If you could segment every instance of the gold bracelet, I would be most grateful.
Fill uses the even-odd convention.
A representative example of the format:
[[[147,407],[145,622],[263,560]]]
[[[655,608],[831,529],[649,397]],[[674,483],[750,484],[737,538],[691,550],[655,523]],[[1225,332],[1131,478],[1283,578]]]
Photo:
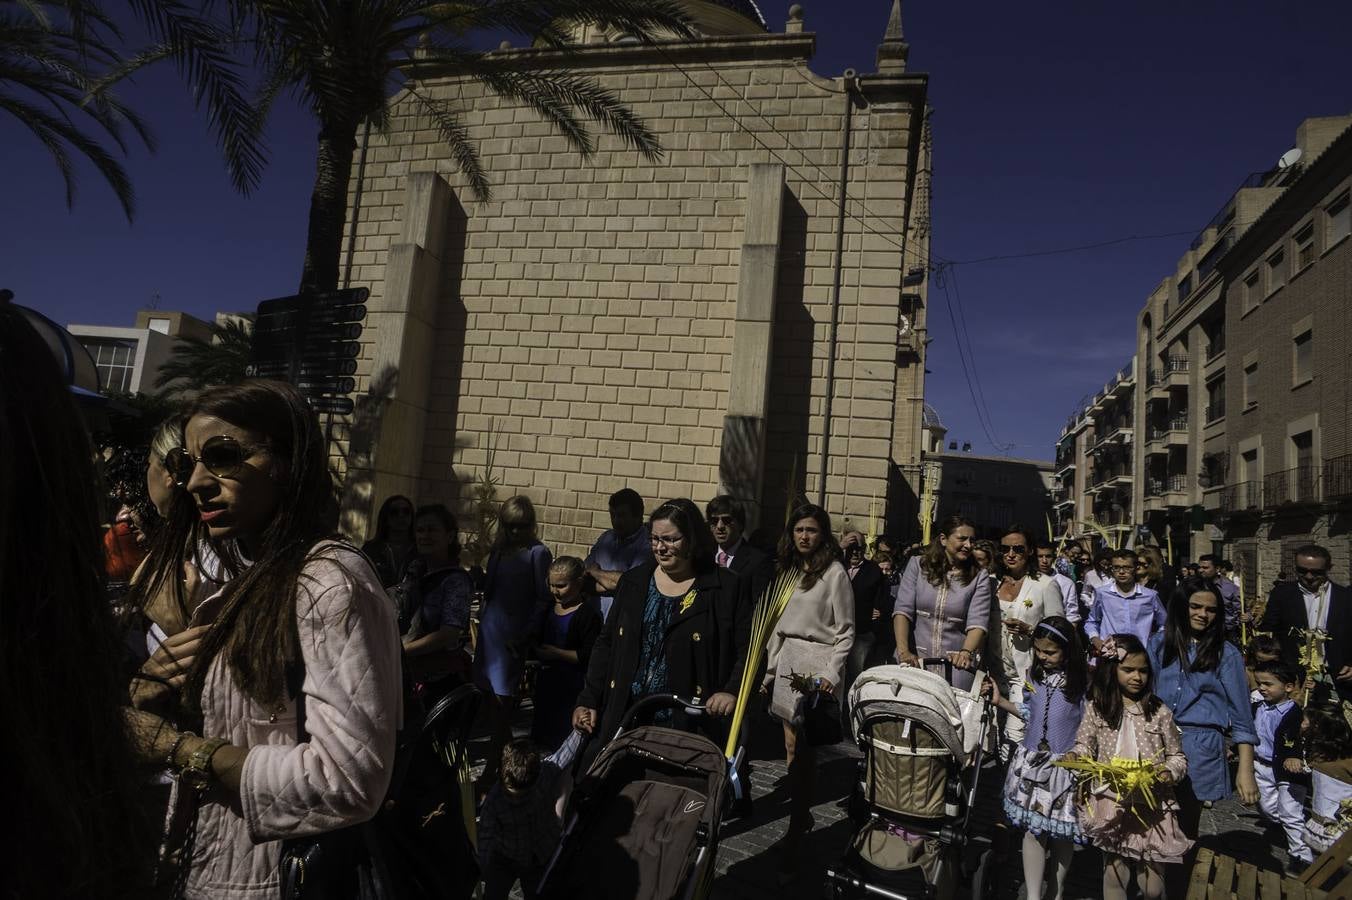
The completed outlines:
[[[188,762],[180,772],[180,779],[190,788],[200,793],[205,790],[214,776],[211,766],[211,759],[218,750],[229,742],[224,739],[213,738],[204,740],[190,755]]]
[[[174,769],[178,768],[175,763],[175,757],[184,740],[189,737],[198,737],[193,732],[185,730],[179,733],[168,752],[165,761],[166,768],[170,769]]]

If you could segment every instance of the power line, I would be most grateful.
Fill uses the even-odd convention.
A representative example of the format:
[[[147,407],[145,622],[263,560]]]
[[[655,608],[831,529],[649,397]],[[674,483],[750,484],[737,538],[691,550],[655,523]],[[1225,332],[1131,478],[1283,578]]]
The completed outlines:
[[[946,267],[941,266],[936,273],[936,284],[944,293],[946,308],[953,328],[961,366],[968,389],[981,427],[991,445],[997,449],[1002,446],[996,439],[993,432],[993,424],[987,421],[988,412],[983,412],[984,408],[978,397],[973,378],[973,367],[968,366],[967,353],[963,346],[949,288],[949,280],[945,277]]]

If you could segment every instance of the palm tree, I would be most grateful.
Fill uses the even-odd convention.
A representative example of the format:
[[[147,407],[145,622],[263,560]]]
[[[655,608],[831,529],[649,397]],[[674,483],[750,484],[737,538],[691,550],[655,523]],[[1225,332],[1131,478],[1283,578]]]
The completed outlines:
[[[134,192],[126,171],[106,145],[85,130],[90,126],[125,154],[128,128],[153,153],[156,143],[142,119],[119,101],[111,86],[148,63],[171,59],[191,86],[198,105],[205,106],[235,187],[245,194],[258,185],[264,161],[254,111],[245,99],[230,51],[228,36],[176,0],[130,0],[131,7],[157,43],[131,56],[124,53],[122,32],[95,0],[21,0],[0,9],[0,110],[13,116],[45,146],[65,180],[67,206],[73,206],[76,182],[71,150],[90,160],[114,191],[129,221],[135,214]]]
[[[362,0],[228,0],[232,29],[242,42],[253,47],[263,77],[261,115],[284,89],[295,92],[318,120],[319,138],[301,291],[322,291],[337,288],[342,235],[347,209],[347,190],[359,127],[385,128],[389,121],[393,93],[403,88],[419,113],[434,121],[453,159],[479,197],[488,198],[491,186],[455,103],[426,96],[407,76],[429,66],[478,80],[498,95],[528,104],[562,133],[576,150],[588,156],[595,146],[584,119],[600,125],[652,160],[661,156],[657,138],[625,105],[590,79],[562,70],[505,68],[466,44],[467,35],[485,30],[504,31],[534,39],[537,44],[566,51],[569,45],[567,24],[618,28],[644,42],[663,31],[686,37],[692,33],[678,0]]]
[[[178,338],[169,358],[161,367],[155,381],[155,387],[167,396],[184,396],[197,393],[211,386],[240,383],[246,378],[251,349],[253,325],[248,319],[231,317],[222,323],[212,323],[210,339],[187,337]]]

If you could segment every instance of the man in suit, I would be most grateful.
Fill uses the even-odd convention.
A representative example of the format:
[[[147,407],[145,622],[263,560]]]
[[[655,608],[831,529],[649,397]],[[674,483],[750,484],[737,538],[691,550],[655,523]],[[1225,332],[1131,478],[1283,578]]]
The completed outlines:
[[[1300,657],[1307,644],[1307,628],[1322,631],[1329,636],[1323,643],[1323,672],[1305,672],[1307,678],[1331,682],[1341,699],[1352,702],[1352,589],[1329,581],[1331,555],[1327,549],[1317,545],[1308,545],[1298,549],[1295,554],[1296,580],[1276,585],[1269,596],[1260,626],[1261,630],[1270,632],[1281,642],[1283,661],[1299,666]]]
[[[706,518],[716,545],[715,560],[718,566],[732,570],[741,582],[746,582],[752,609],[759,601],[773,579],[775,567],[773,558],[745,539],[746,519],[745,507],[736,499],[728,495],[721,495],[712,499],[706,506]],[[744,795],[729,806],[728,817],[732,819],[750,817],[752,810],[750,787],[751,768],[748,753],[738,773],[745,790]],[[747,742],[754,725],[750,721],[743,726],[743,739]]]
[[[720,567],[728,568],[743,579],[749,580],[753,602],[758,602],[773,578],[774,562],[770,556],[745,539],[746,515],[744,506],[732,496],[722,495],[712,499],[706,506],[706,516],[716,545],[715,560]]]

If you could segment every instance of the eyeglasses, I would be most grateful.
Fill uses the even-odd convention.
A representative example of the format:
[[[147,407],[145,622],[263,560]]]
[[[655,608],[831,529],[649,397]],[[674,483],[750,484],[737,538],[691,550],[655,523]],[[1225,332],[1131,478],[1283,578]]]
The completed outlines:
[[[197,463],[201,462],[212,475],[222,478],[233,477],[243,466],[247,459],[261,448],[245,446],[229,436],[218,435],[210,438],[202,445],[200,456],[194,456],[184,447],[173,448],[165,455],[165,465],[178,487],[185,487],[191,477]]]
[[[673,548],[681,544],[684,540],[684,536],[670,537],[655,535],[651,535],[650,543],[653,545],[660,545],[668,549]]]
[[[1111,566],[1111,571],[1122,573],[1134,573],[1137,567],[1128,565],[1129,566]]]
[[[1025,555],[1027,552],[1027,545],[1017,544],[1015,545],[1001,545],[1000,549],[1004,555]]]
[[[709,517],[708,521],[711,526],[716,525],[734,526],[738,524],[736,519],[730,515],[715,515]]]
[[[1295,566],[1295,570],[1298,575],[1303,575],[1321,577],[1325,576],[1327,573],[1327,568],[1319,568],[1315,569],[1307,568],[1298,565]]]

